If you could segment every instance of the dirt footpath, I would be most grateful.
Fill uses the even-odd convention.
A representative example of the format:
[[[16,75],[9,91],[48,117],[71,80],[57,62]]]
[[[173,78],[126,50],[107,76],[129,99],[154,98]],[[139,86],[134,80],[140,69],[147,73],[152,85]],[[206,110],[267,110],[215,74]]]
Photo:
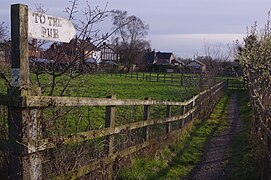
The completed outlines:
[[[242,126],[241,122],[238,117],[237,102],[237,94],[232,94],[228,103],[226,112],[227,114],[226,116],[230,126],[223,132],[212,137],[208,143],[205,150],[204,155],[200,163],[195,167],[187,178],[188,179],[196,179],[200,180],[205,179],[225,179],[225,173],[224,173],[227,161],[231,157],[227,157],[227,151],[230,145],[230,142],[235,136],[241,130]]]

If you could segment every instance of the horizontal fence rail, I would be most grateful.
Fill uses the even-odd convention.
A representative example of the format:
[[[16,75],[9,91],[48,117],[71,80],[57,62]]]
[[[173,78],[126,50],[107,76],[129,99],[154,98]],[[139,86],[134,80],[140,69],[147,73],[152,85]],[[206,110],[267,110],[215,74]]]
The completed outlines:
[[[173,73],[175,74],[169,73],[162,73],[144,72],[132,72],[128,73],[112,73],[110,74],[111,76],[129,78],[139,80],[143,80],[153,82],[172,83],[176,83],[181,85],[182,86],[189,86],[198,85],[199,83],[200,76],[199,74],[189,75],[179,74]]]
[[[227,79],[228,89],[232,89],[235,90],[233,89],[240,90],[246,90],[247,88],[247,82],[243,80],[239,79]]]
[[[15,142],[11,139],[2,139],[0,142],[1,149],[11,152],[23,151],[24,156],[29,156],[31,162],[39,166],[39,172],[41,167],[46,168],[51,167],[50,173],[36,173],[42,178],[52,178],[56,179],[71,178],[78,178],[90,173],[96,169],[100,168],[102,163],[104,167],[111,164],[118,158],[136,153],[149,146],[161,142],[156,138],[165,139],[174,134],[181,132],[186,125],[205,111],[212,109],[216,100],[223,92],[227,86],[226,80],[210,88],[205,90],[188,100],[183,102],[152,100],[148,98],[146,100],[116,99],[116,97],[98,99],[96,98],[72,97],[58,97],[36,96],[20,96],[16,97],[4,95],[0,95],[0,104],[9,107],[16,107],[15,109],[22,109],[30,113],[23,125],[23,129],[26,129],[30,137],[21,143]],[[104,119],[104,125],[100,129],[84,130],[76,130],[74,134],[58,135],[56,130],[51,137],[43,132],[51,133],[43,127],[48,127],[50,123],[42,119],[51,114],[45,113],[47,108],[52,108],[52,110],[58,112],[56,109],[61,107],[68,108],[78,108],[82,107],[85,112],[84,107],[104,107],[105,112]],[[54,156],[58,155],[53,152],[61,153],[59,149],[64,148],[73,148],[77,149],[87,143],[93,142],[102,142],[97,144],[98,153],[104,152],[100,155],[97,155],[91,160],[84,159],[85,163],[75,168],[65,170],[61,170],[61,173],[55,173],[53,169],[58,169],[54,165],[50,165],[50,159],[46,159],[47,155]],[[129,122],[122,124],[117,124],[116,112],[116,108],[127,107],[136,107],[142,107],[141,115],[142,119],[140,119],[135,122]],[[151,117],[151,107],[156,107],[166,111],[164,117]],[[132,138],[136,138],[136,142],[125,145],[117,142],[123,139],[123,135]],[[72,118],[79,118],[77,117],[71,117],[70,122],[80,122],[81,115],[78,120]],[[63,118],[55,120],[55,125],[62,123]],[[163,132],[160,136],[154,136],[153,133]],[[132,132],[142,134],[132,136]],[[124,147],[117,150],[117,146]],[[173,114],[174,107],[177,113]],[[68,126],[64,124],[58,127]]]

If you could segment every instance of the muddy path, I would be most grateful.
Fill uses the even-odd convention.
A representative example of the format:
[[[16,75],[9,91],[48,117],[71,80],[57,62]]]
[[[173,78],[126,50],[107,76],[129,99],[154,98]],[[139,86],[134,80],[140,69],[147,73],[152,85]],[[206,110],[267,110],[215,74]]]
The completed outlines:
[[[241,119],[240,121],[238,117],[237,100],[237,94],[232,94],[229,100],[226,111],[226,115],[229,126],[227,129],[220,133],[213,136],[209,141],[206,146],[203,157],[200,162],[191,172],[186,179],[201,179],[199,180],[206,179],[225,179],[226,175],[225,174],[225,168],[228,161],[230,157],[227,152],[229,148],[231,141],[235,136],[241,130],[242,126]]]

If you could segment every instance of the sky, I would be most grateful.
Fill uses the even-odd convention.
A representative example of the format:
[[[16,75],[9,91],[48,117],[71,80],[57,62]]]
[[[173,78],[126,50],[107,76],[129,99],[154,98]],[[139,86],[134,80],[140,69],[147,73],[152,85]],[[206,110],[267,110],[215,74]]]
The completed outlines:
[[[89,4],[102,8],[107,5],[107,10],[118,9],[127,11],[129,15],[135,15],[141,19],[150,26],[146,39],[150,41],[151,47],[157,51],[168,52],[173,52],[178,57],[192,58],[196,55],[205,55],[204,46],[214,47],[218,46],[227,51],[228,47],[232,45],[235,40],[241,41],[246,36],[247,28],[251,26],[256,20],[259,27],[263,27],[268,17],[268,13],[271,9],[271,0],[89,0]],[[10,5],[17,3],[27,4],[33,11],[35,8],[35,4],[41,4],[48,10],[47,14],[64,17],[65,18],[64,8],[68,6],[68,0],[0,0],[1,4],[0,9],[0,22],[5,21],[8,27],[10,23]],[[79,0],[79,8],[84,8],[85,0]],[[106,21],[107,25],[103,25],[100,27],[110,29],[111,25],[109,21]]]

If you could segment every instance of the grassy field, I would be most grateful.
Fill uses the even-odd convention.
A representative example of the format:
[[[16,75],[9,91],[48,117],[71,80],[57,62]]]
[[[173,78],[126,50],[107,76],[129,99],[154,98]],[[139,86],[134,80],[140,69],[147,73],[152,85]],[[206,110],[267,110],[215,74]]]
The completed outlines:
[[[124,99],[144,99],[145,97],[149,97],[153,99],[162,100],[166,100],[171,99],[176,101],[180,101],[188,98],[198,93],[198,88],[194,86],[195,87],[183,87],[169,83],[155,82],[150,82],[142,80],[138,80],[115,76],[111,76],[107,74],[98,74],[92,75],[90,74],[77,77],[77,78],[72,80],[69,87],[64,95],[67,96],[77,96],[99,98],[104,98],[112,94],[116,94],[117,98]],[[43,76],[41,79],[42,84],[44,84],[43,88],[43,94],[46,95],[50,92],[50,85],[51,79],[47,76]],[[57,87],[55,91],[54,95],[58,95],[63,88],[63,82],[67,82],[67,77],[63,76],[58,78],[56,82]],[[35,76],[33,75],[31,79],[35,84]]]
[[[169,83],[157,82],[150,82],[148,81],[131,79],[123,77],[117,77],[106,74],[86,74],[78,77],[72,80],[64,95],[65,96],[74,96],[98,98],[104,98],[114,93],[118,99],[143,99],[147,97],[157,100],[165,100],[182,101],[188,99],[199,92],[197,87],[183,87]],[[77,132],[86,131],[86,130],[104,128],[105,111],[105,107],[64,107],[60,108],[56,107],[49,107],[42,110],[43,119],[46,123],[46,133],[48,137],[73,134]],[[126,123],[138,121],[143,119],[143,106],[121,106],[116,108],[116,125],[126,124]],[[42,75],[40,80],[42,87],[42,95],[48,95],[50,91],[51,80],[49,76]],[[151,118],[165,117],[166,107],[164,106],[152,106],[151,111]],[[62,91],[64,84],[67,80],[67,76],[63,76],[56,79],[56,88],[53,95],[56,96]],[[6,88],[2,79],[0,81],[0,86],[1,92],[5,92]],[[31,78],[32,85],[36,84],[36,78],[32,73]],[[172,106],[173,112],[171,113],[177,113],[178,108]]]

